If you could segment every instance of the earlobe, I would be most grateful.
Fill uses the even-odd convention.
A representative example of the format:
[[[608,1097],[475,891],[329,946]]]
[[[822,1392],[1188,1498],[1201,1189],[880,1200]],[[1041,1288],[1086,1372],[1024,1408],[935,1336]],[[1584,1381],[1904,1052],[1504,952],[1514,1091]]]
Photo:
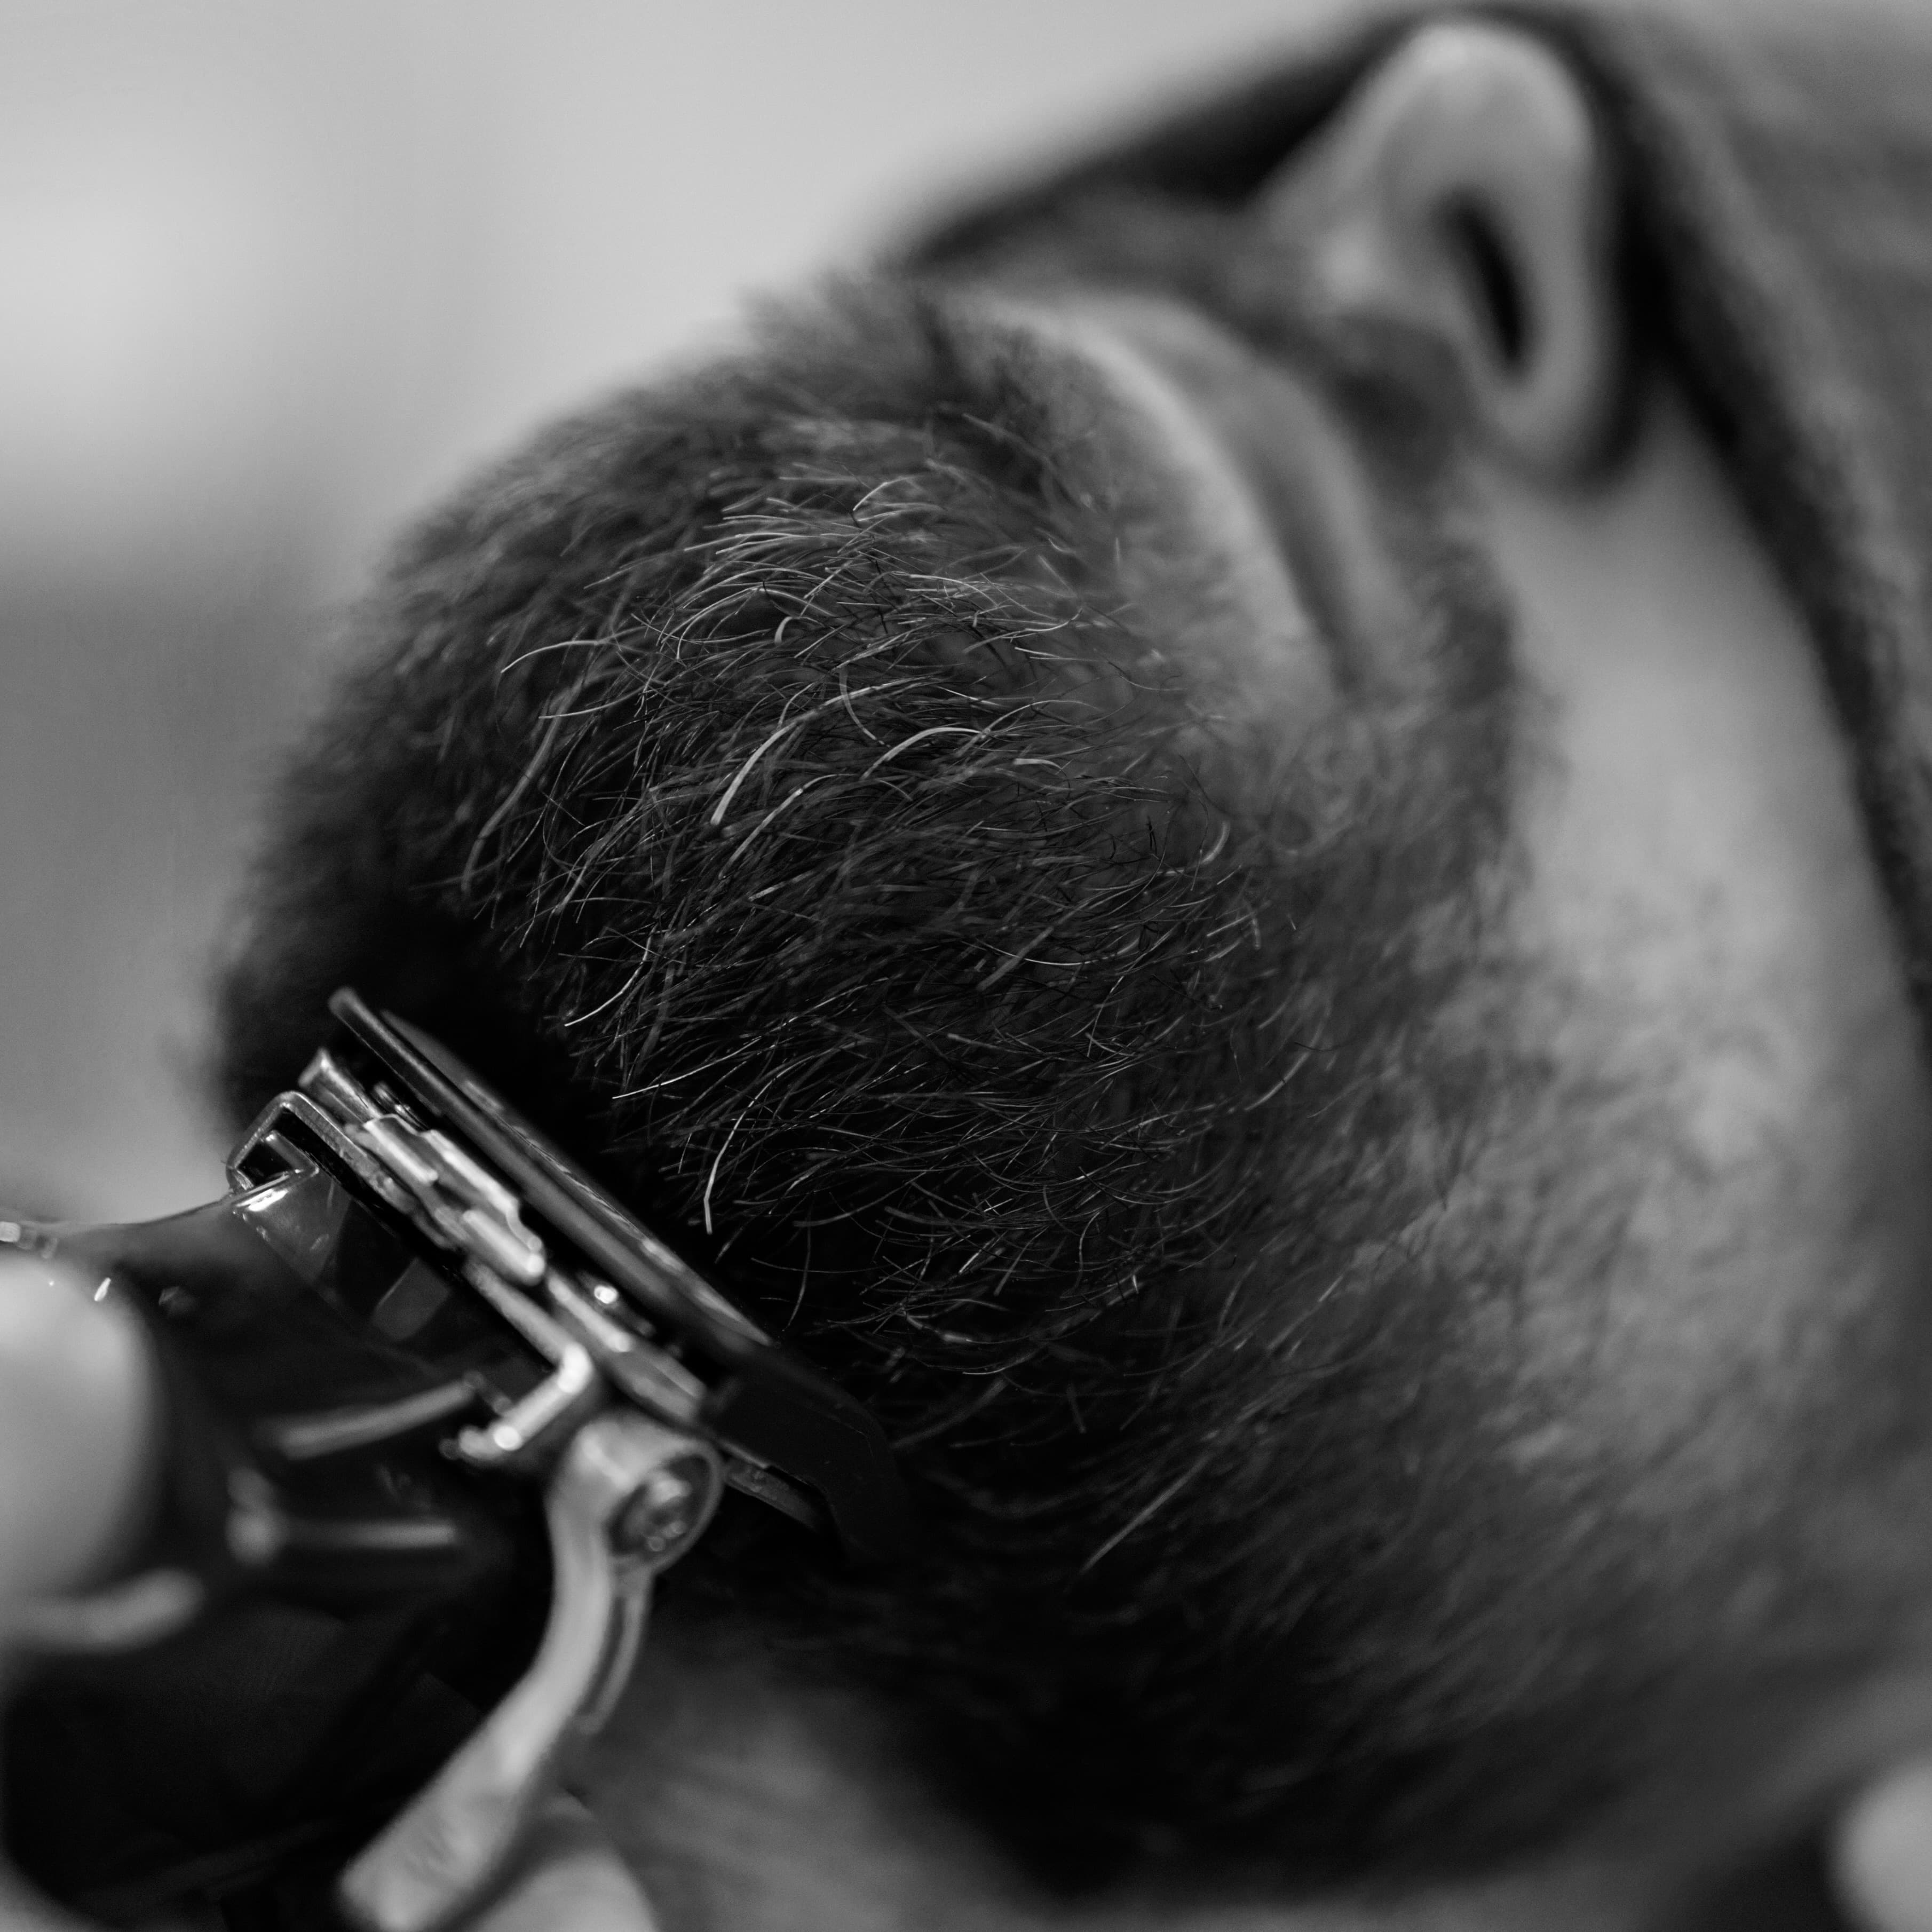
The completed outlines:
[[[1329,128],[1286,165],[1270,190],[1268,219],[1291,247],[1317,304],[1334,317],[1359,316],[1422,327],[1444,340],[1462,374],[1474,429],[1498,455],[1550,478],[1582,478],[1603,460],[1612,440],[1624,386],[1624,345],[1613,262],[1616,181],[1608,146],[1580,83],[1554,52],[1522,31],[1467,20],[1422,28],[1372,73]]]

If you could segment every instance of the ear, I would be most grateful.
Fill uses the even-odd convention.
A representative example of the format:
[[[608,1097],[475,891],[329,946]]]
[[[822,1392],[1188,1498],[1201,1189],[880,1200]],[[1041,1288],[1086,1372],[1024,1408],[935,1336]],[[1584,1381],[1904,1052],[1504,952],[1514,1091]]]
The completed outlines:
[[[1284,166],[1265,193],[1268,220],[1290,245],[1318,304],[1339,319],[1358,315],[1421,327],[1444,341],[1462,374],[1474,431],[1506,460],[1549,478],[1581,478],[1607,454],[1622,396],[1624,351],[1614,266],[1615,178],[1606,141],[1579,82],[1556,53],[1526,33],[1495,24],[1462,20],[1418,31],[1368,74],[1323,130]]]

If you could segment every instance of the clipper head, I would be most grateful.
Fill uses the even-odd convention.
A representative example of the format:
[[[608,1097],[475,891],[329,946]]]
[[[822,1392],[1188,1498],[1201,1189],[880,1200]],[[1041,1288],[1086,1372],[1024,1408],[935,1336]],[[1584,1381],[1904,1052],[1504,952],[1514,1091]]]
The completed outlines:
[[[437,1042],[394,1017],[379,1016],[346,988],[330,1004],[344,1033],[340,1052],[318,1052],[296,1090],[272,1103],[230,1157],[230,1179],[246,1190],[316,1164],[346,1169],[448,1256],[451,1268],[550,1364],[544,1382],[458,1438],[457,1453],[479,1466],[538,1463],[551,1454],[588,1402],[620,1398],[667,1426],[691,1431],[716,1448],[727,1485],[835,1537],[850,1559],[890,1562],[907,1540],[906,1505],[890,1450],[877,1423],[863,1407],[776,1342]]]

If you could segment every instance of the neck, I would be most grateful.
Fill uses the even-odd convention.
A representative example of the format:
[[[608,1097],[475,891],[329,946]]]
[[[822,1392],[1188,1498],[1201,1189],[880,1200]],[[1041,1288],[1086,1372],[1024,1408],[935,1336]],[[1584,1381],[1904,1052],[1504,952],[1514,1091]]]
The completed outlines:
[[[1034,1888],[982,1838],[920,1791],[874,1713],[849,1695],[796,1686],[755,1658],[698,1656],[658,1640],[592,1756],[584,1782],[599,1819],[645,1888],[664,1932],[1529,1932],[1562,1924],[1570,1932],[1630,1932],[1655,1924],[1654,1902],[1628,1874],[1566,1866],[1496,1884],[1366,1898],[1267,1901],[1136,1889],[1067,1903]]]

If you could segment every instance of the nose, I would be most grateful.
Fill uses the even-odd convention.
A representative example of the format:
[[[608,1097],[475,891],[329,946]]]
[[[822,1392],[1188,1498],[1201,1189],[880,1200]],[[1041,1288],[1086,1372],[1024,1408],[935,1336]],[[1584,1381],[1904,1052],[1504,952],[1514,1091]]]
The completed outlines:
[[[1324,130],[1286,164],[1266,193],[1266,221],[1292,251],[1318,310],[1340,322],[1358,316],[1425,329],[1446,344],[1460,374],[1472,427],[1497,455],[1545,479],[1583,478],[1602,460],[1614,434],[1623,386],[1624,351],[1615,268],[1616,173],[1608,143],[1580,82],[1552,50],[1523,32],[1486,23],[1455,21],[1419,30],[1368,77]]]

